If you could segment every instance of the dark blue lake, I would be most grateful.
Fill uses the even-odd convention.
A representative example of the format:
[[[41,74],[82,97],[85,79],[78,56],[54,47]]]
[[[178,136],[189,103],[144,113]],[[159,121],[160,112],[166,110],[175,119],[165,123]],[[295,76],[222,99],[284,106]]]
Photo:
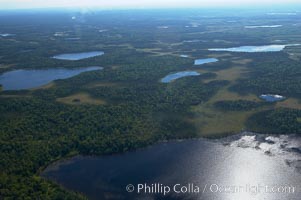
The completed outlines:
[[[241,135],[231,139],[211,140],[205,139],[176,141],[158,144],[138,151],[115,155],[94,157],[90,156],[77,156],[68,160],[62,161],[49,166],[41,175],[56,182],[67,188],[85,194],[90,200],[141,200],[223,200],[300,200],[301,174],[301,138],[296,136],[273,136]],[[170,192],[163,194],[162,188],[170,187]],[[130,184],[131,192],[127,192],[126,187]],[[279,189],[276,193],[266,189]],[[287,186],[286,191],[281,190]],[[287,190],[291,187],[291,193]]]
[[[29,89],[45,85],[49,83],[54,80],[61,79],[69,78],[84,72],[103,69],[102,67],[96,66],[92,66],[90,67],[80,68],[68,69],[64,68],[44,69],[35,70],[33,69],[27,70],[23,69],[6,72],[0,75],[0,83],[2,86],[3,90],[12,90]]]

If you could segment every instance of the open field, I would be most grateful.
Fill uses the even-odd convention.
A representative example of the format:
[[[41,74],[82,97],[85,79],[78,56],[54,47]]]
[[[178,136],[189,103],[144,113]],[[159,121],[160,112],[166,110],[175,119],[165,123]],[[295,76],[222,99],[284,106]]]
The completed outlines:
[[[71,105],[81,105],[85,104],[96,105],[102,105],[106,104],[106,102],[100,99],[92,98],[89,94],[83,93],[78,93],[73,95],[61,98],[57,98],[57,102],[58,102]]]
[[[216,95],[214,95],[208,102],[199,105],[192,108],[192,112],[195,114],[192,120],[193,124],[197,127],[198,131],[201,136],[210,136],[242,132],[240,131],[245,130],[245,123],[248,118],[260,110],[242,111],[227,111],[227,112],[216,109],[213,105],[215,102],[227,100],[245,100],[257,102],[261,100],[256,96],[252,94],[243,96],[228,90],[228,87],[224,87],[218,91]]]
[[[203,104],[205,105],[200,105],[192,109],[195,114],[194,119],[191,121],[197,129],[200,136],[215,136],[229,134],[237,133],[245,130],[245,121],[253,114],[257,111],[235,112],[226,112],[213,108],[213,105],[209,104]]]
[[[0,69],[6,69],[11,67],[15,65],[12,64],[7,64],[9,65],[1,64],[0,65]]]
[[[199,105],[192,108],[192,112],[194,113],[194,117],[190,119],[192,123],[198,129],[199,135],[204,136],[210,136],[230,134],[237,133],[242,131],[246,129],[245,124],[248,118],[260,110],[260,109],[248,111],[227,111],[227,112],[219,110],[212,105],[219,101],[226,101],[245,100],[257,102],[263,101],[253,94],[241,95],[235,92],[229,91],[229,87],[234,84],[237,79],[245,77],[245,76],[250,70],[244,66],[252,61],[249,59],[236,59],[231,62],[233,62],[234,66],[226,69],[215,71],[216,77],[212,79],[207,79],[203,82],[208,83],[212,81],[223,80],[231,81],[228,86],[220,88],[214,96],[210,98],[208,102]],[[196,70],[202,73],[209,72],[205,70],[200,69]],[[218,63],[212,63],[213,65]],[[228,56],[227,54],[223,56]]]
[[[47,84],[42,86],[31,89],[32,90],[48,89],[52,87],[55,87],[57,85],[53,82],[51,82]]]
[[[106,82],[93,82],[95,83],[90,83],[83,87],[89,88],[104,87],[116,87],[120,86],[116,83]]]
[[[289,98],[285,100],[277,103],[276,106],[276,108],[284,108],[299,109],[301,110],[301,104],[300,100],[293,98]]]

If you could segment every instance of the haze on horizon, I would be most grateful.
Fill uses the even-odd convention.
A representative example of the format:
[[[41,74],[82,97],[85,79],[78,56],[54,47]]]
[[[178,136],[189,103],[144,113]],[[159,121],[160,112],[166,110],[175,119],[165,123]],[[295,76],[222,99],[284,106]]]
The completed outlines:
[[[48,1],[40,0],[0,0],[0,10],[11,9],[20,9],[43,8],[94,8],[105,9],[136,8],[181,8],[204,7],[237,7],[254,6],[258,7],[263,6],[272,6],[301,4],[300,0],[201,0],[160,0],[83,0],[46,0]]]

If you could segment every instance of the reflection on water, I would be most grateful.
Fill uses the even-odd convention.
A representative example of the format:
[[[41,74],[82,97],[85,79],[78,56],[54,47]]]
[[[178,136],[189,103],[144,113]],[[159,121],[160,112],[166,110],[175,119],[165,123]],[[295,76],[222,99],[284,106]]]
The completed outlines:
[[[178,72],[170,74],[161,79],[161,82],[164,83],[168,83],[180,78],[190,76],[198,76],[201,74],[195,71],[181,71],[183,72]]]
[[[5,90],[13,90],[28,89],[37,87],[42,86],[54,80],[61,79],[69,78],[73,76],[77,75],[83,72],[89,71],[100,70],[104,68],[96,66],[90,66],[92,67],[78,68],[71,69],[61,68],[47,69],[31,70],[27,70],[23,69],[11,71],[4,73],[0,75],[0,83],[2,86],[4,91]]]
[[[148,199],[153,200],[157,199],[222,200],[300,200],[300,191],[301,181],[300,166],[301,138],[296,136],[279,136],[257,135],[245,133],[240,135],[218,140],[209,140],[205,139],[177,141],[158,144],[151,147],[134,152],[110,156],[88,157],[78,156],[67,161],[61,162],[49,167],[43,172],[43,176],[54,180],[70,189],[82,192],[92,199]],[[167,186],[171,188],[170,192],[163,196],[158,188],[154,190],[154,186]],[[135,191],[129,194],[125,189],[128,184],[133,184]],[[187,192],[176,193],[173,188],[177,184],[181,184],[176,186],[177,191],[181,188],[186,188]],[[140,190],[140,194],[136,194],[138,184],[145,188]],[[285,186],[288,191],[270,191],[277,189],[282,190]],[[148,191],[153,188],[153,192]]]
[[[61,60],[68,60],[75,61],[79,60],[93,57],[100,56],[104,54],[104,52],[100,51],[92,51],[94,52],[89,52],[75,53],[61,54],[53,56],[53,58]]]

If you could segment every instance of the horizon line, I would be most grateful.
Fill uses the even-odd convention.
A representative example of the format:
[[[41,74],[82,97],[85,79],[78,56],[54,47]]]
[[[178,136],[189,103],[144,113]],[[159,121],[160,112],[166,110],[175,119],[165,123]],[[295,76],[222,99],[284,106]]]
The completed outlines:
[[[54,10],[60,11],[67,10],[65,11],[76,10],[81,10],[102,11],[111,11],[142,10],[195,10],[199,9],[218,10],[229,10],[233,9],[238,10],[270,10],[275,9],[279,10],[292,9],[289,11],[294,12],[301,12],[301,4],[297,4],[296,7],[289,7],[291,6],[283,7],[277,6],[266,8],[268,7],[256,6],[229,6],[223,7],[219,6],[215,7],[216,6],[204,7],[125,7],[113,8],[81,7],[45,7],[23,8],[3,8],[5,9],[0,8],[0,12],[3,11],[48,11],[46,10],[52,11],[56,11]]]
[[[301,2],[299,3],[280,3],[273,5],[268,6],[267,4],[257,5],[259,4],[253,5],[248,4],[244,5],[222,5],[216,6],[218,5],[190,6],[140,6],[118,7],[115,6],[113,7],[89,6],[55,6],[27,7],[15,7],[1,8],[1,3],[0,6],[0,11],[20,11],[25,10],[23,11],[30,10],[83,10],[83,9],[99,11],[124,10],[160,10],[164,9],[169,10],[178,9],[182,10],[187,9],[212,9],[210,10],[219,9],[254,9],[267,9],[265,10],[272,9],[295,9],[295,11],[297,11],[296,9],[301,9]]]

